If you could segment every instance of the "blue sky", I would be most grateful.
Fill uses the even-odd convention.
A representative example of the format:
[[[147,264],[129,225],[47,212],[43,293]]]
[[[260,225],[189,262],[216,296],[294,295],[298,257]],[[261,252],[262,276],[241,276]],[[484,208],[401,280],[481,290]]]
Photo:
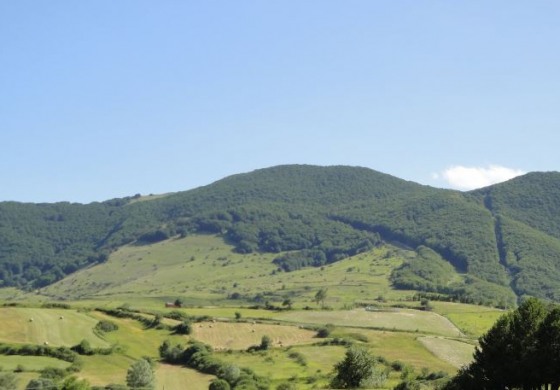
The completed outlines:
[[[560,168],[560,22],[559,1],[373,1],[369,0],[199,1],[0,1],[0,199],[33,202],[71,201],[84,203],[129,195],[180,191],[207,184],[228,175],[280,164],[354,165],[367,167],[410,180],[439,187],[471,188],[530,171],[552,171]]]

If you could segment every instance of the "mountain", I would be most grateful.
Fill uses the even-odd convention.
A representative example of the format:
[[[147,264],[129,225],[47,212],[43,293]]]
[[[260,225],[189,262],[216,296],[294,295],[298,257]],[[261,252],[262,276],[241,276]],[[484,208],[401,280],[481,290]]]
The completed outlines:
[[[283,272],[293,272],[305,267],[322,266],[368,250],[387,242],[416,249],[418,256],[393,271],[392,280],[395,287],[444,293],[483,303],[508,305],[517,298],[529,295],[560,301],[560,173],[531,173],[508,182],[469,192],[461,192],[424,186],[365,168],[339,166],[327,167],[291,165],[274,167],[228,177],[207,186],[164,196],[141,197],[137,196],[86,205],[65,203],[45,204],[0,203],[0,278],[2,285],[24,288],[41,288],[79,269],[106,261],[111,252],[124,245],[140,245],[198,233],[218,234],[240,253],[262,252],[275,254],[273,261]],[[458,272],[462,278],[450,277]]]

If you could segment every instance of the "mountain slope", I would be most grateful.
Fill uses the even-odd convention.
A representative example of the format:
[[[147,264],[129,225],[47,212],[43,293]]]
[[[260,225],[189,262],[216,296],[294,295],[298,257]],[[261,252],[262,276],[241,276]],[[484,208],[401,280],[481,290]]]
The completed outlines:
[[[184,237],[194,233],[211,233],[220,235],[240,253],[272,253],[275,265],[285,271],[294,271],[303,267],[329,264],[371,249],[387,241],[404,244],[413,248],[422,246],[435,252],[435,256],[416,256],[423,261],[396,273],[395,281],[406,284],[406,274],[425,290],[461,296],[469,296],[476,301],[495,304],[512,302],[516,295],[533,295],[558,300],[560,296],[560,283],[555,282],[560,270],[560,173],[533,173],[504,183],[468,193],[433,188],[406,181],[365,168],[336,166],[326,167],[292,165],[275,167],[229,177],[204,187],[143,201],[127,198],[86,205],[0,203],[0,277],[5,285],[41,287],[82,267],[106,260],[108,253],[127,244],[139,245],[162,241],[173,236]],[[447,267],[433,265],[442,274],[433,280],[454,280],[445,285],[429,282],[424,270],[437,255],[466,277],[459,280],[443,275],[451,272]]]

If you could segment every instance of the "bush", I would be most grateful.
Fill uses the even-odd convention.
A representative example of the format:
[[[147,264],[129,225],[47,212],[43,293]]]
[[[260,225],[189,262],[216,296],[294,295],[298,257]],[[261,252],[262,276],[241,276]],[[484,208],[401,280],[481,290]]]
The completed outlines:
[[[213,379],[209,386],[209,390],[230,390],[230,386],[228,382],[222,379]]]
[[[183,322],[177,325],[173,328],[174,332],[174,333],[179,334],[187,335],[191,334],[192,330],[192,325],[191,323],[187,321],[183,321]]]
[[[26,389],[27,390],[48,390],[55,389],[58,387],[54,384],[56,383],[50,379],[44,378],[36,378],[38,379],[33,379],[27,384]]]
[[[334,329],[334,325],[332,324],[328,324],[318,329],[316,337],[323,338],[329,337],[332,332]]]
[[[93,355],[94,351],[91,346],[89,342],[89,341],[84,339],[77,345],[72,347],[71,349],[81,355]]]
[[[297,388],[294,383],[285,382],[280,384],[276,387],[276,390],[297,390]]]
[[[101,332],[105,332],[106,333],[118,330],[118,325],[111,321],[105,320],[101,320],[96,324],[95,329]]]

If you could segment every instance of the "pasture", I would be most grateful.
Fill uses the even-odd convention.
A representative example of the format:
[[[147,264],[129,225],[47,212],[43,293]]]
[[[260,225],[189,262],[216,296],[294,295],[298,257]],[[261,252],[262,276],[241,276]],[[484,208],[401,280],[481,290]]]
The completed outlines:
[[[424,344],[419,341],[420,336],[416,333],[398,332],[382,331],[359,328],[343,328],[336,331],[334,336],[347,337],[354,334],[359,334],[367,339],[366,345],[374,355],[383,357],[390,361],[400,361],[409,365],[418,370],[425,367],[435,371],[444,371],[450,373],[456,372],[456,368],[448,362],[439,358],[426,348]]]
[[[82,340],[88,340],[93,347],[109,347],[108,343],[94,334],[93,329],[98,321],[84,313],[73,310],[35,308],[3,307],[0,311],[2,322],[0,329],[0,341],[8,343],[45,344],[45,342],[53,346],[72,346],[77,344]]]
[[[443,315],[451,321],[467,335],[471,337],[479,337],[490,329],[497,319],[503,315],[505,311],[498,309],[480,306],[441,302],[434,302],[435,310]]]
[[[124,355],[132,359],[137,359],[145,356],[157,358],[159,356],[158,349],[164,340],[169,340],[175,344],[180,343],[184,344],[188,339],[186,336],[172,335],[168,330],[151,329],[146,329],[144,325],[133,319],[121,318],[115,318],[99,312],[92,312],[92,316],[99,320],[103,319],[108,320],[118,325],[119,329],[113,332],[106,333],[104,337],[109,343],[118,345]]]
[[[422,337],[418,339],[422,344],[438,358],[445,361],[458,368],[470,363],[473,359],[474,345],[459,341],[438,337],[428,336],[430,337]]]
[[[182,367],[164,364],[158,364],[156,371],[156,389],[175,390],[183,390],[187,388],[192,389],[207,389],[211,380],[215,377],[214,376],[203,374],[191,369]]]
[[[313,385],[320,384],[322,389],[328,382],[325,377],[331,371],[332,367],[324,367],[321,373],[311,370],[294,359],[289,356],[289,352],[281,350],[270,350],[257,353],[236,352],[232,353],[223,353],[218,355],[220,360],[243,367],[249,367],[257,374],[270,379],[272,384],[271,389],[281,382],[292,381],[297,381],[297,389],[304,389],[311,388],[311,385],[305,385],[306,378],[314,377]],[[320,379],[319,383],[315,382]],[[301,381],[297,380],[301,377]]]
[[[36,379],[39,375],[39,374],[35,372],[18,372],[20,373],[15,373],[17,379],[16,380],[16,389],[19,390],[25,390],[28,383],[31,379]]]
[[[402,300],[413,294],[408,291],[397,291],[391,287],[389,279],[392,270],[403,262],[406,252],[390,246],[381,247],[320,268],[308,268],[292,272],[280,272],[272,261],[278,254],[259,253],[241,254],[233,252],[233,248],[218,237],[210,235],[194,235],[183,238],[175,238],[149,245],[131,245],[123,247],[111,254],[107,262],[80,271],[42,290],[48,296],[82,301],[87,300],[94,305],[105,301],[117,306],[125,302],[147,309],[159,309],[164,301],[182,297],[186,306],[239,306],[257,302],[256,298],[259,293],[272,303],[280,304],[286,298],[291,299],[295,307],[315,306],[314,295],[318,289],[328,287],[330,292],[325,303],[329,306],[341,308],[358,301],[372,301],[381,296],[390,300]],[[234,300],[229,299],[234,293],[238,298]]]
[[[253,345],[259,345],[263,336],[267,335],[271,338],[274,347],[278,347],[310,343],[318,340],[315,338],[316,332],[291,326],[252,323],[242,322],[238,323],[220,322],[205,322],[194,324],[192,337],[198,340],[210,345],[215,349],[232,349],[236,350],[245,349]]]
[[[377,329],[393,330],[434,334],[452,337],[459,337],[463,334],[449,320],[442,316],[435,313],[409,309],[397,309],[382,311],[368,311],[364,309],[355,309],[351,310],[313,311],[301,311],[285,312],[278,315],[275,319],[305,324],[331,324],[339,326],[354,327],[361,327]]]
[[[53,358],[41,356],[24,356],[14,355],[8,356],[4,355],[0,355],[0,367],[6,371],[14,371],[18,367],[22,368],[25,371],[31,371],[36,372],[48,367],[64,369],[68,367],[72,363]]]

